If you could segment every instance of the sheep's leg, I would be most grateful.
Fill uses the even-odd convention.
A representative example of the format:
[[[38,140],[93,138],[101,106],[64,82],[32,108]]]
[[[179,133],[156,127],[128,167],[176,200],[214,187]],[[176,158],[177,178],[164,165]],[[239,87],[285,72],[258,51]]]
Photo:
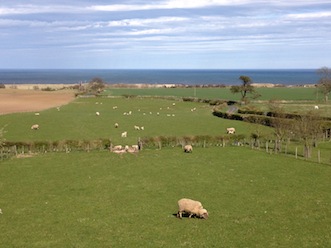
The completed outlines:
[[[191,218],[193,214],[192,212],[189,216],[189,218]]]
[[[177,218],[183,219],[182,218],[182,212],[180,211],[179,210],[177,214]]]

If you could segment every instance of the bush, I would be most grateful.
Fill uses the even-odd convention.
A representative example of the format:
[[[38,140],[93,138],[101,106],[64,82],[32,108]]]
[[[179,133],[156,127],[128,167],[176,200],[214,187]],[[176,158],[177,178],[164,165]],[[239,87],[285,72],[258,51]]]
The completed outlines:
[[[5,84],[1,83],[0,84],[0,89],[5,89],[6,88]]]

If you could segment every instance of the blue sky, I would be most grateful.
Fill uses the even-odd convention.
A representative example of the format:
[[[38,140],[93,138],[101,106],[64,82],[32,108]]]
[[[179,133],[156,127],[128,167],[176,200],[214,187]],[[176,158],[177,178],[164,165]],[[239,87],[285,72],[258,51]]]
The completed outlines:
[[[153,1],[137,0],[59,0],[55,1],[45,0],[0,0],[0,68],[52,68],[149,69],[153,68],[176,69],[232,69],[319,68],[323,66],[331,67],[331,0],[157,0]]]

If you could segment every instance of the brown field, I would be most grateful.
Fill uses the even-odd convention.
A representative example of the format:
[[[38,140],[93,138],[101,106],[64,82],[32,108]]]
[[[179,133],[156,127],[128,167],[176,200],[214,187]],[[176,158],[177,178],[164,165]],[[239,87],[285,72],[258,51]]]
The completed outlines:
[[[38,111],[67,104],[76,98],[73,90],[44,91],[27,89],[0,89],[0,115],[19,112],[31,112]]]

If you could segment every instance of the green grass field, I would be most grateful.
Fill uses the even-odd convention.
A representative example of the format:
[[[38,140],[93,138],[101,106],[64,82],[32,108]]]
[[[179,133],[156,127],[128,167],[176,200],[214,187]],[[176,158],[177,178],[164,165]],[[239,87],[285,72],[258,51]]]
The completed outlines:
[[[0,238],[2,247],[327,247],[331,246],[330,207],[331,200],[330,185],[331,168],[282,156],[270,155],[244,148],[225,147],[227,148],[197,148],[190,154],[184,154],[180,148],[170,148],[158,150],[144,150],[137,155],[127,154],[121,156],[107,152],[58,154],[52,153],[24,159],[13,159],[2,162],[0,166],[0,206],[3,212],[0,216]],[[209,212],[209,220],[189,219],[178,220],[175,216],[177,210],[177,200],[183,197],[188,197],[200,200]]]
[[[70,104],[62,107],[60,112],[55,108],[40,112],[40,116],[35,116],[34,113],[20,113],[1,116],[0,121],[0,126],[6,126],[5,138],[9,141],[13,141],[68,140],[73,140],[96,139],[100,138],[111,139],[114,144],[122,143],[136,144],[139,137],[200,135],[225,135],[227,127],[234,126],[238,129],[238,134],[249,134],[254,131],[257,127],[251,124],[240,122],[235,122],[214,117],[212,114],[212,107],[207,104],[190,102],[163,100],[165,99],[136,98],[132,99],[118,98],[79,98]],[[31,125],[36,123],[40,125],[40,129],[36,131],[30,129]],[[128,131],[128,137],[125,139],[121,138],[121,132]],[[138,131],[134,129],[135,125],[144,127],[144,130]],[[271,132],[271,128],[259,127],[267,133]],[[114,123],[119,123],[119,128],[114,128]],[[96,111],[100,112],[100,116],[96,116]],[[123,115],[131,111],[132,115]],[[195,112],[190,110],[196,108]],[[113,109],[116,105],[118,109]]]
[[[227,86],[226,88],[144,88],[140,89],[134,88],[107,88],[103,94],[106,95],[117,96],[128,95],[151,96],[164,96],[187,97],[195,97],[205,99],[223,99],[240,100],[240,94],[232,94]],[[321,101],[323,98],[322,94],[317,94],[316,88],[293,87],[294,88],[286,87],[278,87],[276,88],[256,88],[256,91],[262,96],[257,99],[260,100],[300,100]]]
[[[179,146],[159,149],[145,149],[136,154],[115,154],[107,151],[46,153],[22,158],[15,157],[0,162],[0,247],[179,247],[330,247],[331,220],[330,166],[311,162],[289,156],[272,154],[259,150],[235,146],[219,147],[211,146],[204,148],[195,146],[192,154],[185,154]],[[116,98],[77,98],[74,102],[61,107],[60,112],[55,108],[41,111],[39,116],[29,113],[12,114],[0,116],[0,127],[5,126],[5,137],[7,141],[45,141],[110,139],[115,145],[136,144],[138,137],[208,135],[212,136],[225,135],[225,127],[234,126],[239,134],[248,136],[255,131],[267,137],[273,134],[273,129],[262,126],[217,118],[212,115],[212,106],[202,103],[138,97],[132,99]],[[209,213],[209,220],[191,219],[180,220],[176,218],[177,202],[183,196],[201,201]],[[330,158],[330,142],[323,142],[318,147]],[[36,131],[30,129],[31,125],[36,123],[40,124],[40,129]],[[128,138],[121,138],[122,131],[128,131]],[[134,130],[134,125],[144,126],[144,130]],[[119,129],[114,127],[115,122],[119,123]],[[314,100],[306,106],[314,106]],[[96,111],[100,112],[100,116],[96,116]],[[123,114],[131,111],[131,115]]]

